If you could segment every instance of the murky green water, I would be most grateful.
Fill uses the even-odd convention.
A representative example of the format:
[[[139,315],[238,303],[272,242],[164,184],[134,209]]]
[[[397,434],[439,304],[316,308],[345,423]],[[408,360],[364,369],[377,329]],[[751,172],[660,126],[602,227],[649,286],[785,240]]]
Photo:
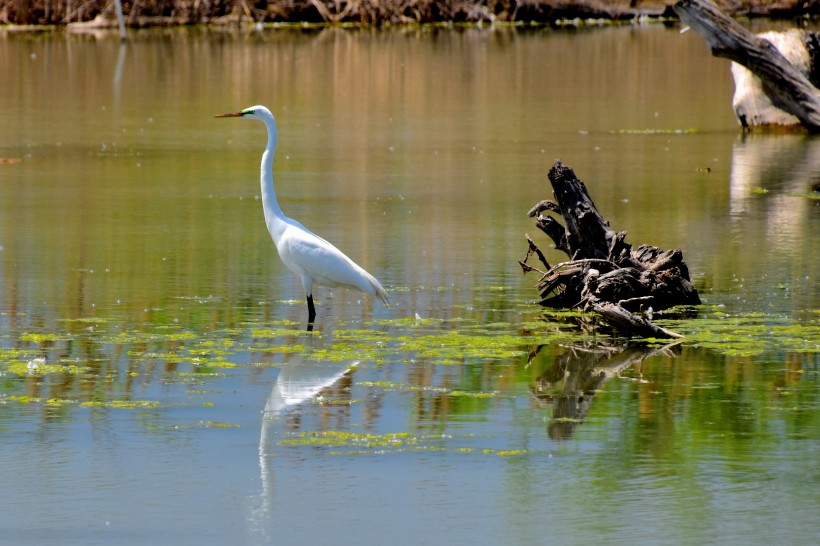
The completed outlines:
[[[732,86],[726,62],[712,58],[695,33],[652,26],[584,31],[393,31],[139,32],[123,47],[113,35],[0,34],[0,159],[0,200],[0,461],[2,542],[12,544],[289,544],[322,542],[360,544],[815,543],[818,535],[820,420],[818,289],[820,208],[809,195],[820,168],[820,140],[794,136],[740,137],[730,109]],[[628,230],[630,243],[682,248],[704,304],[696,319],[661,319],[688,337],[678,346],[639,345],[584,331],[577,316],[543,314],[535,305],[534,277],[520,277],[526,232],[547,247],[525,212],[549,194],[546,172],[556,157],[573,167],[615,229]],[[280,124],[277,187],[284,211],[328,238],[384,282],[393,302],[390,311],[355,294],[319,289],[317,333],[303,332],[306,311],[299,283],[279,262],[262,221],[257,177],[263,127],[212,115],[258,103],[270,105]]]

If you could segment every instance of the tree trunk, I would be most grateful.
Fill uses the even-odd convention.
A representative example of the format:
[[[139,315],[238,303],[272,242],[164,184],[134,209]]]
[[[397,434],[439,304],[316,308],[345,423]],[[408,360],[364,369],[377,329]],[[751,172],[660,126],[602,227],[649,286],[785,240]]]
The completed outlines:
[[[778,108],[795,116],[806,129],[814,134],[820,132],[820,92],[801,71],[788,62],[770,41],[754,35],[723,13],[709,0],[679,0],[674,6],[675,11],[684,23],[696,31],[706,40],[715,56],[729,59],[745,67],[762,81],[764,91]]]

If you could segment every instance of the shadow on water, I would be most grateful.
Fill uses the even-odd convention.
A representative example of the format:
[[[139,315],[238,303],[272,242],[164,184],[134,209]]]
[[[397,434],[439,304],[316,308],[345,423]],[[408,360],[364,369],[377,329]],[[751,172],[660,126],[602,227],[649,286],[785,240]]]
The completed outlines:
[[[552,409],[552,417],[547,426],[547,432],[550,439],[559,441],[570,439],[577,426],[585,419],[596,396],[612,378],[619,377],[621,373],[633,366],[641,366],[646,359],[658,355],[669,357],[678,356],[681,351],[681,342],[672,343],[659,348],[643,346],[621,346],[608,344],[601,342],[594,342],[586,345],[577,344],[567,347],[566,351],[553,360],[553,364],[538,376],[530,387],[530,392],[540,406]],[[537,346],[530,350],[528,356],[528,364],[532,362],[544,346]]]

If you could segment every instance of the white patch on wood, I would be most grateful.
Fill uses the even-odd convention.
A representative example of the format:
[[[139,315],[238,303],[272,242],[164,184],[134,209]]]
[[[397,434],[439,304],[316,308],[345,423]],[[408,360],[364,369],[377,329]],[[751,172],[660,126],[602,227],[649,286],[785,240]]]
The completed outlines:
[[[776,107],[762,89],[762,83],[760,79],[744,67],[732,61],[731,70],[735,85],[735,92],[732,105],[740,124],[749,127],[778,125],[783,126],[791,126],[800,125],[799,119]],[[804,45],[803,36],[804,31],[797,29],[791,29],[784,32],[765,32],[757,35],[772,43],[786,59],[808,78],[811,68],[811,60],[809,54]]]

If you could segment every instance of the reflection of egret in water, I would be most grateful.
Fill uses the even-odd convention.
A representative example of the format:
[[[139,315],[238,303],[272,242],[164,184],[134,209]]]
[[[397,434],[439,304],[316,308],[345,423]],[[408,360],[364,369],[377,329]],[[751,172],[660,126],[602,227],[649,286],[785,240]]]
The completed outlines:
[[[641,363],[646,359],[657,354],[668,356],[676,356],[680,351],[679,342],[659,348],[636,346],[612,346],[598,343],[590,346],[572,346],[553,363],[543,374],[538,377],[530,389],[539,404],[552,407],[553,415],[548,425],[548,436],[555,440],[569,439],[575,427],[586,417],[596,394],[608,381],[636,363]],[[529,359],[530,363],[543,347],[539,346],[530,351]]]
[[[285,420],[287,428],[298,428],[300,424],[300,417],[306,406],[321,399],[325,395],[336,395],[341,391],[349,392],[353,372],[360,362],[351,360],[339,361],[324,361],[315,359],[303,354],[298,354],[282,365],[281,371],[274,382],[263,411],[260,439],[258,448],[261,482],[260,501],[252,517],[252,525],[261,535],[267,535],[267,527],[266,523],[269,519],[270,502],[273,494],[273,472],[270,466],[271,449],[275,432],[271,430],[275,425]]]
[[[323,362],[302,356],[291,361],[284,365],[274,384],[265,406],[263,415],[265,420],[273,419],[283,414],[290,408],[295,408],[305,402],[312,400],[324,390],[328,389],[345,377],[358,365],[359,361],[329,362]]]
[[[815,202],[811,200],[794,196],[808,194],[817,186],[820,175],[820,139],[801,135],[744,135],[734,144],[730,181],[730,204],[732,217],[736,219],[744,218],[759,201],[759,194],[766,193],[766,237],[781,248],[800,248],[803,237],[814,237],[806,227],[806,219]]]

